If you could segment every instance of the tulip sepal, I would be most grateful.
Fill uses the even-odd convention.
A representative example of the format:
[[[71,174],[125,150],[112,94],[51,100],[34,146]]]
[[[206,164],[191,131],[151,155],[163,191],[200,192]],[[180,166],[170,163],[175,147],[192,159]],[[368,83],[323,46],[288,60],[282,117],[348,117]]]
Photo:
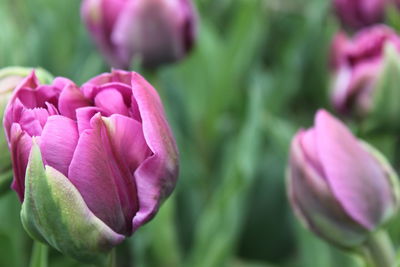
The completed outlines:
[[[90,211],[79,192],[68,179],[63,174],[51,167],[43,164],[40,148],[33,137],[33,144],[26,173],[25,188],[25,198],[22,205],[21,214],[22,223],[25,229],[32,238],[43,243],[48,244],[64,254],[82,262],[93,263],[100,266],[107,261],[106,254],[115,246],[123,241],[125,237],[115,232]]]

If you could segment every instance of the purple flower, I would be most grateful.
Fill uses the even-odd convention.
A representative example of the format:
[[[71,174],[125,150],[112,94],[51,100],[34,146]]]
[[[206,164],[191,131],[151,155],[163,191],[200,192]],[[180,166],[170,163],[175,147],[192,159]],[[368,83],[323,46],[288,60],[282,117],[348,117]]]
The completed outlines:
[[[333,3],[337,15],[343,24],[350,27],[354,29],[358,29],[378,23],[383,22],[384,16],[385,8],[390,1],[386,0],[334,0]]]
[[[110,65],[117,68],[129,68],[134,60],[140,61],[145,67],[155,67],[165,63],[169,63],[177,61],[183,58],[192,48],[196,37],[197,20],[193,4],[190,0],[84,0],[82,6],[82,17],[89,31],[100,50]]]
[[[398,192],[397,176],[381,154],[368,145],[355,138],[343,124],[324,110],[319,110],[316,115],[314,127],[306,130],[300,130],[293,139],[291,146],[288,179],[288,192],[292,206],[299,218],[315,233],[321,237],[335,244],[346,247],[350,247],[358,245],[364,241],[370,231],[374,231],[391,217],[397,210],[399,197]]]
[[[364,115],[370,111],[373,105],[373,97],[377,81],[384,62],[384,49],[389,43],[400,53],[400,38],[393,30],[386,26],[382,25],[378,25],[373,27],[364,29],[355,35],[353,39],[349,39],[342,33],[337,34],[333,42],[331,59],[332,57],[333,76],[332,101],[335,109],[342,113],[349,113],[353,112],[360,115]]]
[[[41,85],[33,73],[18,86],[5,112],[4,126],[13,162],[14,176],[12,187],[23,202],[26,192],[25,183],[33,136],[40,150],[44,165],[50,167],[61,176],[66,177],[78,191],[90,211],[118,235],[128,236],[139,227],[154,216],[163,200],[170,195],[176,183],[178,174],[178,155],[175,141],[165,117],[163,106],[155,89],[142,77],[136,73],[115,70],[111,73],[102,74],[90,80],[80,88],[66,78],[56,78],[51,85]]]

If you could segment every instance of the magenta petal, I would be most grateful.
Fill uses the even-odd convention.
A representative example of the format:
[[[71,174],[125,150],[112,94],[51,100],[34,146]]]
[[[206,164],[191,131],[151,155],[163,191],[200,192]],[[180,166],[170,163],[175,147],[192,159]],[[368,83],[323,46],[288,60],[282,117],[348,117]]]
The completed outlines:
[[[383,212],[387,203],[392,203],[390,187],[386,175],[375,159],[362,148],[359,142],[349,131],[343,124],[324,111],[318,111],[316,118],[316,129],[319,154],[329,186],[336,198],[351,217],[359,223],[370,230],[380,223],[384,216]]]
[[[76,111],[76,117],[78,124],[78,128],[79,134],[88,129],[92,129],[92,127],[90,124],[90,122],[94,115],[98,114],[96,113],[101,113],[101,111],[99,108],[93,107],[85,107],[83,108],[78,108]]]
[[[85,89],[86,84],[92,86],[90,87],[101,86],[108,83],[122,83],[126,85],[131,85],[131,82],[132,72],[120,70],[114,70],[110,73],[104,73],[93,78],[83,85]],[[87,94],[87,90],[84,89],[85,92],[85,94]]]
[[[101,109],[106,116],[109,116],[113,114],[118,114],[126,116],[130,116],[129,115],[128,109],[124,102],[124,100],[120,92],[114,89],[106,89],[108,90],[103,90],[98,93],[95,98],[95,105]]]
[[[133,177],[128,168],[121,164],[121,155],[115,150],[110,142],[110,138],[107,133],[107,129],[102,120],[100,114],[96,114],[91,121],[92,129],[85,130],[80,136],[69,170],[68,177],[79,191],[92,212],[115,231],[121,234],[129,235],[132,229],[131,220],[137,210],[136,191],[133,181]]]
[[[300,139],[299,143],[300,143],[303,150],[303,152],[308,164],[309,164],[313,167],[315,172],[319,174],[321,178],[324,177],[324,173],[323,168],[320,163],[319,158],[318,151],[317,147],[315,130],[312,128],[305,131],[300,131],[298,135]]]
[[[68,169],[72,159],[79,137],[76,122],[68,118],[59,115],[49,117],[48,121],[43,130],[41,137],[41,142],[40,147],[45,164],[50,166],[57,170],[66,176],[68,175]]]
[[[118,153],[120,157],[119,162],[128,166],[130,171],[133,173],[142,162],[152,154],[152,153],[148,146],[144,137],[141,123],[131,118],[115,114],[108,118],[103,118],[108,130],[108,134],[110,138],[110,141],[113,147]]]
[[[290,158],[290,178],[288,181],[288,192],[291,203],[297,215],[306,223],[308,227],[319,235],[335,243],[347,243],[351,246],[353,242],[357,243],[363,240],[367,231],[362,226],[358,224],[349,216],[344,211],[340,203],[334,197],[326,181],[309,163],[304,153],[305,143],[305,133],[301,130],[294,138],[291,145]]]
[[[11,125],[14,123],[18,123],[22,129],[32,136],[40,136],[42,129],[42,123],[46,121],[48,115],[46,110],[42,109],[36,109],[36,111],[24,107],[17,97],[8,107],[5,116],[4,121],[4,125],[6,132],[7,137],[9,141],[10,135]]]
[[[64,86],[69,84],[73,84],[72,82],[66,79],[62,78],[58,78],[54,80],[53,85],[38,85],[37,87],[31,88],[25,87],[20,89],[16,94],[25,107],[30,108],[41,107],[43,108],[47,105],[44,103],[49,102],[53,104],[53,105],[57,105],[59,96]]]
[[[75,120],[76,118],[76,109],[87,106],[91,105],[91,101],[90,100],[85,98],[83,94],[74,84],[70,84],[64,88],[60,95],[58,108],[61,114],[61,115],[66,116],[70,118]]]
[[[22,202],[24,198],[25,178],[25,171],[27,167],[29,156],[30,151],[32,146],[32,142],[31,138],[27,134],[23,132],[19,124],[13,123],[11,127],[11,132],[10,130],[11,135],[10,146],[11,156],[13,164],[14,178],[12,185],[12,187],[17,193]]]
[[[175,186],[178,175],[178,155],[176,143],[165,117],[164,111],[158,95],[154,88],[142,77],[138,73],[133,73],[132,78],[132,85],[133,95],[137,102],[142,120],[142,125],[145,139],[149,147],[154,154],[149,158],[139,167],[135,173],[139,202],[139,210],[133,220],[133,230],[137,229],[138,227],[152,218],[157,211],[159,206],[164,199],[169,196]]]

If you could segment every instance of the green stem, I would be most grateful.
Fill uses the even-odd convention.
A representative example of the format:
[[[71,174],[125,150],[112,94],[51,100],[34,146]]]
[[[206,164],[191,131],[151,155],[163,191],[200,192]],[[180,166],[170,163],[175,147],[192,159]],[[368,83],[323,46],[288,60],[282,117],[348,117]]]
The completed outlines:
[[[382,230],[371,234],[364,244],[362,249],[364,257],[366,261],[368,266],[375,267],[395,267],[395,252],[391,241],[389,236],[388,236],[387,232]]]
[[[113,248],[109,255],[109,256],[107,260],[107,265],[105,266],[110,267],[116,267],[117,265],[116,252],[116,248]]]
[[[33,245],[33,248],[30,263],[30,267],[47,267],[48,265],[48,249],[47,245],[41,243],[37,241],[35,241]]]

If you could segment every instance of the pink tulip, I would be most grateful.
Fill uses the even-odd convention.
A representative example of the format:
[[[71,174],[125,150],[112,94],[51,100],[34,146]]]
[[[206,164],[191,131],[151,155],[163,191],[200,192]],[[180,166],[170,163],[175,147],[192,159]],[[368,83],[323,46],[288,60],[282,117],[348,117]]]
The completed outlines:
[[[363,242],[370,232],[375,230],[395,214],[399,202],[397,177],[394,171],[381,154],[368,145],[355,138],[349,130],[340,122],[324,110],[319,110],[316,115],[314,127],[306,130],[300,130],[293,139],[291,146],[288,179],[288,191],[292,206],[298,216],[314,233],[327,240],[341,246],[350,247],[355,246]]]
[[[400,38],[393,30],[386,26],[382,25],[378,25],[373,27],[364,29],[355,35],[353,39],[349,39],[342,33],[337,34],[333,42],[331,59],[332,57],[333,76],[332,101],[335,109],[342,113],[347,113],[354,112],[363,116],[371,110],[373,103],[373,98],[376,82],[377,81],[384,62],[384,50],[387,44],[391,44],[396,50],[400,52]]]
[[[155,89],[142,77],[136,73],[115,70],[111,73],[105,73],[90,80],[80,88],[67,78],[56,78],[51,85],[40,85],[34,72],[22,82],[16,89],[5,113],[4,126],[13,161],[14,179],[12,187],[24,201],[26,171],[32,144],[32,136],[37,141],[43,160],[43,164],[50,167],[66,177],[77,189],[91,212],[118,234],[127,236],[154,216],[163,200],[170,195],[176,183],[178,174],[178,156],[175,141],[165,117],[163,106]]]
[[[89,31],[100,50],[110,65],[119,68],[129,68],[134,60],[140,61],[145,67],[155,67],[165,63],[170,63],[182,59],[192,48],[195,40],[197,23],[194,7],[190,0],[84,0],[82,6],[82,17]]]
[[[358,29],[378,23],[382,22],[384,18],[385,7],[392,0],[334,0],[333,3],[336,13],[343,24],[350,27],[354,29]]]

